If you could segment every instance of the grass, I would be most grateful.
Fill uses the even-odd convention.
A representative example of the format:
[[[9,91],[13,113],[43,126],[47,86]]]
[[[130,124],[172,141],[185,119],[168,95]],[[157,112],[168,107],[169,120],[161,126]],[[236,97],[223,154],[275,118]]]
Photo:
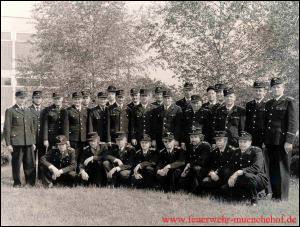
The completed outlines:
[[[290,197],[289,201],[278,203],[272,201],[266,200],[261,201],[257,207],[249,207],[244,203],[238,204],[218,201],[208,197],[199,197],[181,192],[175,193],[164,193],[159,191],[122,188],[113,189],[107,188],[86,188],[82,187],[72,188],[56,188],[46,189],[40,186],[35,187],[13,188],[11,177],[11,166],[6,166],[1,168],[1,225],[168,225],[162,221],[162,217],[218,217],[222,216],[227,217],[259,217],[260,215],[277,217],[286,216],[293,216],[297,218],[297,223],[299,223],[299,196],[298,179],[294,180],[291,186]],[[172,223],[179,226],[183,223]],[[200,225],[196,223],[193,225]]]

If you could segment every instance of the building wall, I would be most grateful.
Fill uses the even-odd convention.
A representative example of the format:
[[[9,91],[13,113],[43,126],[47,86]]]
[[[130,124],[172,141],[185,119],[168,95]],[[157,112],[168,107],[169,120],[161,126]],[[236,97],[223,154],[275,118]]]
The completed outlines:
[[[13,105],[14,101],[14,93],[20,86],[16,81],[16,73],[17,59],[27,56],[30,52],[30,44],[27,42],[31,39],[31,35],[35,33],[33,20],[29,18],[19,17],[13,17],[1,16],[1,131],[4,121],[5,110],[9,107]]]

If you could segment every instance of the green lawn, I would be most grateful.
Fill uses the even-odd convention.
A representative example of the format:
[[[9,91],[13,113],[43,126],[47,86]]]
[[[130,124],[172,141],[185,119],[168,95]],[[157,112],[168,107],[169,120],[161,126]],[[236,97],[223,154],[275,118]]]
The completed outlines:
[[[249,207],[245,203],[241,204],[222,202],[206,197],[199,197],[179,192],[175,194],[149,190],[143,190],[120,188],[116,189],[104,188],[85,188],[81,187],[73,188],[59,188],[45,189],[39,186],[32,188],[27,187],[23,188],[13,188],[11,177],[11,166],[1,167],[1,225],[166,225],[162,219],[166,217],[183,218],[187,219],[176,219],[177,223],[168,223],[180,226],[184,220],[185,224],[189,217],[197,218],[202,217],[212,218],[221,216],[230,218],[237,217],[260,217],[260,215],[268,217],[271,215],[276,218],[292,216],[297,218],[297,223],[299,223],[299,195],[298,180],[294,180],[291,186],[290,201],[278,203],[267,200],[261,201],[257,207]],[[197,223],[186,223],[190,225],[201,225],[200,221],[206,220],[194,219]]]

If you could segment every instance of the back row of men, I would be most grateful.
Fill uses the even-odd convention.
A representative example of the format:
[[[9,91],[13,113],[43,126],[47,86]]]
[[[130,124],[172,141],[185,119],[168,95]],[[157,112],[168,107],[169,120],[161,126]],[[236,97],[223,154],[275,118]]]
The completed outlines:
[[[175,146],[188,150],[193,147],[190,141],[189,134],[193,128],[199,128],[204,136],[204,140],[210,144],[216,144],[214,137],[216,131],[226,131],[229,145],[235,147],[239,146],[238,140],[240,132],[246,131],[252,135],[252,144],[261,148],[265,147],[264,152],[266,171],[270,180],[270,186],[267,191],[273,194],[274,199],[284,199],[288,198],[289,180],[289,165],[292,146],[297,128],[295,103],[293,99],[284,95],[284,84],[280,78],[273,78],[270,83],[273,97],[270,101],[264,100],[267,93],[266,85],[260,82],[254,82],[254,100],[247,103],[246,108],[235,105],[236,97],[233,88],[226,88],[222,83],[207,88],[208,102],[203,104],[201,96],[193,93],[193,83],[184,83],[184,98],[173,104],[172,91],[157,87],[154,92],[155,102],[150,103],[151,91],[147,89],[130,89],[132,101],[129,105],[124,104],[125,96],[124,90],[118,90],[113,86],[109,86],[107,91],[98,93],[96,107],[88,108],[90,97],[87,92],[76,92],[72,94],[73,105],[67,108],[62,107],[63,97],[60,93],[53,93],[53,105],[45,108],[42,107],[42,91],[34,91],[32,96],[33,104],[29,108],[25,108],[26,92],[22,91],[16,92],[16,105],[8,109],[5,116],[4,133],[7,145],[12,152],[12,163],[14,183],[15,186],[21,185],[20,176],[20,166],[22,158],[27,182],[31,184],[35,184],[34,157],[36,152],[39,160],[49,150],[56,147],[56,137],[63,134],[66,138],[66,143],[75,149],[75,159],[79,164],[83,153],[84,147],[87,146],[87,136],[89,132],[96,132],[99,136],[101,141],[111,144],[115,143],[119,131],[125,132],[129,143],[139,150],[141,140],[145,134],[149,135],[152,146],[160,150],[165,148],[163,141],[163,133],[168,132],[173,133]],[[42,171],[40,163],[38,170]]]

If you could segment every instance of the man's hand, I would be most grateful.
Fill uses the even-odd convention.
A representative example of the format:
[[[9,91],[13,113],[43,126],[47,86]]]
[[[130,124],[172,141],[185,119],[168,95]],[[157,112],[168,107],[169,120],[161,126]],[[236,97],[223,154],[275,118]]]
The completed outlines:
[[[110,180],[112,178],[114,174],[117,170],[115,166],[114,168],[113,168],[108,172],[107,176]]]
[[[88,162],[93,162],[93,156],[92,156],[88,158],[84,161],[84,165],[86,166],[90,163]]]
[[[186,146],[184,142],[181,143],[181,148],[184,150],[186,150]]]
[[[82,178],[84,181],[88,181],[89,177],[89,176],[86,172],[85,170],[81,170],[80,174]]]
[[[293,147],[293,144],[286,142],[285,141],[284,148],[287,154],[292,151]]]
[[[152,146],[155,147],[157,146],[155,145],[157,145],[155,140],[152,140]]]
[[[56,177],[60,177],[63,173],[63,170],[61,169],[57,171]]]
[[[218,181],[219,179],[219,177],[215,171],[211,171],[210,170],[209,175],[213,181]]]
[[[136,146],[137,144],[137,140],[136,139],[132,139],[131,142],[133,146]]]
[[[141,179],[143,178],[141,174],[137,173],[138,174],[134,174],[135,179],[138,179],[136,180]]]
[[[120,159],[116,159],[112,162],[115,163],[119,164],[117,165],[119,166],[123,165],[123,163]]]
[[[35,151],[36,147],[35,143],[34,145],[33,143],[32,146],[33,151]]]
[[[165,176],[168,174],[163,170],[165,169],[161,169],[157,171],[157,174],[161,176]]]
[[[171,167],[169,164],[167,165],[163,168],[163,171],[167,174],[169,170]]]
[[[229,179],[228,182],[229,187],[234,187],[236,180],[238,176],[235,172]]]
[[[140,169],[141,165],[139,163],[134,169],[134,175],[138,174],[138,170]]]
[[[7,146],[8,151],[11,153],[13,152],[13,148],[12,145],[8,145],[10,146]]]
[[[190,163],[188,163],[181,174],[181,177],[186,177],[189,171],[190,167]]]
[[[48,140],[44,140],[43,144],[47,149],[49,146],[49,141]]]

